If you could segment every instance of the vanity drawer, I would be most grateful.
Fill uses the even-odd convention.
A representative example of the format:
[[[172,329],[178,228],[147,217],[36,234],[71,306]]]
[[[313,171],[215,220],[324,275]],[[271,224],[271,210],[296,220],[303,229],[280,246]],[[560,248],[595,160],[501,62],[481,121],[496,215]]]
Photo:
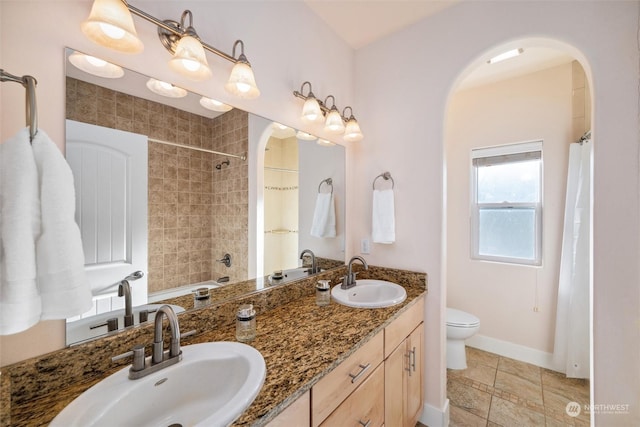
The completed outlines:
[[[424,297],[421,297],[406,311],[402,314],[388,326],[384,329],[384,358],[386,359],[424,319]]]
[[[383,332],[380,332],[368,342],[313,386],[311,393],[312,405],[312,427],[317,427],[367,378],[383,360],[383,352],[384,339]]]
[[[372,427],[378,427],[384,424],[384,365],[380,364],[375,370],[332,414],[322,423],[321,427],[361,427],[365,425]]]

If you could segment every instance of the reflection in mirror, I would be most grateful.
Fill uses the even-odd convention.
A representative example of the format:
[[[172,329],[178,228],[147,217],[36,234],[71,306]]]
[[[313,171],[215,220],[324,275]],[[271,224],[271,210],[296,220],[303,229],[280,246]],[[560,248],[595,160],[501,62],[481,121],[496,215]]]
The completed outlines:
[[[118,310],[126,310],[125,297],[118,296],[118,288],[124,278],[135,270],[145,271],[144,278],[130,283],[134,325],[152,316],[153,306],[144,305],[167,300],[202,287],[212,288],[210,301],[229,298],[228,286],[250,279],[248,271],[257,271],[249,263],[249,251],[271,253],[272,247],[249,248],[249,219],[256,206],[249,199],[250,189],[257,185],[249,180],[247,154],[261,141],[249,141],[249,123],[262,123],[266,120],[237,109],[224,112],[205,109],[200,96],[189,92],[183,98],[166,98],[151,92],[145,85],[150,78],[126,69],[121,79],[95,77],[67,63],[66,102],[68,160],[74,170],[77,197],[76,210],[83,237],[87,268],[94,292],[94,309],[82,316],[84,323],[95,327],[91,334],[109,334],[108,320],[119,316]],[[290,261],[286,267],[298,268],[302,264],[299,251],[307,248],[338,265],[343,265],[342,236],[329,243],[309,235],[309,226],[313,214],[316,191],[302,188],[303,169],[313,175],[334,176],[339,185],[336,200],[344,201],[344,147],[335,146],[334,158],[323,160],[323,167],[316,161],[300,161],[300,200],[290,199],[282,209],[300,211],[299,242],[284,256]],[[86,147],[73,148],[69,128],[74,126],[86,127],[88,132],[116,132],[99,138],[107,143],[88,154]],[[146,151],[140,160],[125,152],[137,143],[122,144],[128,136],[142,138]],[[338,224],[342,227],[344,210],[343,205],[336,211]],[[132,188],[142,184],[142,196],[130,192]],[[84,339],[68,335],[67,344]],[[312,198],[307,206],[302,206],[303,195]],[[93,138],[81,135],[74,138],[83,142]],[[318,145],[314,142],[300,140],[298,144]],[[184,310],[194,308],[192,302],[183,305]],[[74,51],[67,48],[66,58]],[[67,319],[69,324],[80,319]]]

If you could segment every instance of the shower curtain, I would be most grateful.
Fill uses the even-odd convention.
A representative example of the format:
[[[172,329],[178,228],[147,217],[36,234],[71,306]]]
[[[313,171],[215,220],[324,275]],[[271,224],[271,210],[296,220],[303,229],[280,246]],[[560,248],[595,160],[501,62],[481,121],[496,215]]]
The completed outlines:
[[[572,143],[570,147],[563,236],[559,280],[555,341],[553,361],[557,370],[565,373],[569,378],[589,378],[590,370],[590,329],[589,324],[590,292],[589,288],[590,278],[590,248],[591,220],[590,216],[591,196],[591,184],[592,144],[591,139],[584,139],[579,143]]]

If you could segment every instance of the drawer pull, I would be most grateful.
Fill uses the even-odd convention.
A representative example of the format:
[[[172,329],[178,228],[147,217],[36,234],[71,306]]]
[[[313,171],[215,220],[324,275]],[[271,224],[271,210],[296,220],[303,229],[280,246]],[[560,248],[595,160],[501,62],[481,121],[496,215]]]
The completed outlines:
[[[360,364],[359,365],[359,366],[361,369],[356,375],[349,373],[349,375],[351,378],[351,382],[354,383],[369,369],[371,365],[369,364],[364,365]]]
[[[359,419],[358,423],[364,427],[369,427],[371,423],[371,420],[369,420],[365,422],[364,422],[360,420]]]
[[[415,372],[416,370],[416,347],[414,346],[412,350],[408,352],[405,356],[408,360],[409,367],[404,369],[404,370],[409,372],[409,376],[411,376],[411,371]]]

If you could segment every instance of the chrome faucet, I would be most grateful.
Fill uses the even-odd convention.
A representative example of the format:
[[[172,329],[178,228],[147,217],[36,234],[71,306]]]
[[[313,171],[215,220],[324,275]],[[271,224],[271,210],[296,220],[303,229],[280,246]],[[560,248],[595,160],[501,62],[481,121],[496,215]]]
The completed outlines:
[[[310,254],[311,258],[312,265],[310,270],[308,270],[309,274],[315,274],[320,272],[320,270],[317,265],[315,256],[313,252],[309,249],[305,249],[301,252],[300,256],[300,260],[303,260],[305,254]]]
[[[131,289],[129,281],[137,280],[143,277],[144,273],[140,271],[137,271],[125,277],[119,284],[118,289],[118,297],[125,297],[125,305],[124,326],[126,327],[134,325],[134,320],[132,302]]]
[[[178,319],[173,309],[168,305],[163,305],[157,310],[154,322],[154,339],[151,356],[145,359],[145,345],[140,344],[133,347],[131,351],[121,354],[112,358],[113,362],[128,357],[133,357],[133,362],[129,372],[129,379],[135,380],[146,376],[150,374],[177,363],[182,360],[182,352],[180,348],[180,341],[181,337],[185,337],[195,334],[195,330],[186,333],[182,335],[180,333]],[[164,348],[163,325],[163,320],[165,316],[167,317],[171,334],[169,350],[165,351]]]
[[[352,273],[352,263],[357,260],[363,264],[365,270],[368,270],[368,265],[364,258],[360,256],[354,256],[349,260],[347,274],[343,279],[343,282],[340,289],[348,289],[352,287],[356,286],[356,277],[355,279],[357,273]]]
[[[157,364],[163,362],[165,353],[164,350],[163,325],[163,317],[166,316],[168,320],[171,334],[169,352],[167,360],[174,358],[178,358],[181,354],[180,347],[180,331],[177,316],[171,307],[167,305],[163,305],[156,312],[154,324],[154,337],[152,357],[152,363]]]

